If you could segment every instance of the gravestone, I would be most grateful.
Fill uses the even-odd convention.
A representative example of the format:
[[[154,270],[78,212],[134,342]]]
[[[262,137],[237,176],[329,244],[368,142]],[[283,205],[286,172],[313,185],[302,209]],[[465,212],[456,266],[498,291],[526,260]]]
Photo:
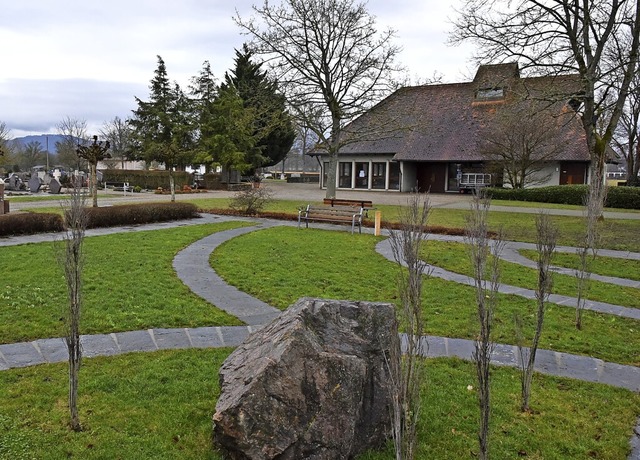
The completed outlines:
[[[390,432],[391,388],[387,361],[391,347],[399,346],[394,307],[390,304],[302,298],[271,323],[253,334],[225,360],[219,371],[221,391],[214,416],[214,439],[231,460],[246,460],[350,459],[366,450],[384,445]]]
[[[32,176],[28,182],[28,183],[31,193],[37,193],[39,190],[41,186],[41,182],[39,178],[36,175]]]
[[[62,187],[58,181],[54,179],[52,179],[49,185],[49,192],[53,194],[59,194],[60,192]]]

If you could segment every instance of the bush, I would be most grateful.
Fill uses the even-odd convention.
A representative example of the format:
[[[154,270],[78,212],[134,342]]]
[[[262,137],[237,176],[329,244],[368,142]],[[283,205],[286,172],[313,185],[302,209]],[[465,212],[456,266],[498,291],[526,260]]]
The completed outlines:
[[[577,205],[583,205],[583,201],[588,189],[587,185],[564,185],[560,186],[553,186],[523,189],[493,188],[487,188],[487,192],[490,198],[506,200],[523,201]]]
[[[495,199],[536,202],[565,204],[574,205],[583,205],[588,189],[588,185],[564,185],[560,186],[553,186],[525,189],[486,188],[490,198]],[[606,207],[630,209],[640,209],[640,188],[632,187],[608,187],[607,192]]]
[[[630,209],[640,209],[640,187],[608,187],[606,203],[608,207]]]
[[[251,187],[237,192],[229,203],[229,207],[242,213],[248,215],[257,215],[273,197],[273,193],[266,187],[261,185],[260,182],[253,182]]]
[[[20,213],[18,214],[7,214],[0,216],[0,236],[4,236],[28,234],[55,232],[59,232],[63,230],[63,222],[62,218],[59,214],[47,213]]]
[[[103,171],[103,182],[127,183],[134,188],[138,186],[142,189],[156,190],[159,187],[170,189],[169,171],[147,170],[131,170],[107,169]],[[177,190],[182,188],[183,185],[192,185],[192,174],[182,171],[174,171],[175,186]]]
[[[194,204],[188,203],[148,203],[143,204],[135,204],[107,207],[87,208],[88,216],[88,228],[106,227],[160,222],[198,217],[198,209]]]
[[[87,228],[93,228],[141,224],[194,218],[199,216],[197,206],[190,203],[147,203],[95,208],[87,206],[88,221]],[[19,213],[0,215],[0,236],[5,236],[64,231],[63,219],[59,214],[39,213]]]

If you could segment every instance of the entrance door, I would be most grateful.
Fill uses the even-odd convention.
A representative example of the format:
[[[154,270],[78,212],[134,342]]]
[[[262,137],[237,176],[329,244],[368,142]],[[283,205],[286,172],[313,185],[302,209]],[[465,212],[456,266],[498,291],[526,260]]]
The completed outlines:
[[[445,193],[445,184],[447,176],[447,163],[419,163],[417,167],[417,184],[420,192]]]
[[[586,171],[587,165],[584,163],[562,162],[560,165],[560,172],[559,185],[584,184],[586,179]]]

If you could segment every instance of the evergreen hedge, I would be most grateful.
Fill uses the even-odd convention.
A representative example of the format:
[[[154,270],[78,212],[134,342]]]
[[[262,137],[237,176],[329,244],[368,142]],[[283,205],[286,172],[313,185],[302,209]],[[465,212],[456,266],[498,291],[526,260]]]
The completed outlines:
[[[143,189],[154,190],[159,188],[170,189],[170,184],[169,171],[159,170],[133,170],[111,169],[102,170],[103,178],[103,182],[110,183],[121,183],[128,182],[131,187],[139,186]],[[185,185],[191,186],[193,182],[193,178],[192,174],[184,171],[177,171],[173,172],[176,189],[181,189]]]
[[[490,198],[494,199],[520,201],[566,204],[573,205],[583,205],[588,189],[588,185],[562,185],[525,189],[487,188],[487,192]],[[640,187],[608,187],[605,207],[629,209],[640,209]]]

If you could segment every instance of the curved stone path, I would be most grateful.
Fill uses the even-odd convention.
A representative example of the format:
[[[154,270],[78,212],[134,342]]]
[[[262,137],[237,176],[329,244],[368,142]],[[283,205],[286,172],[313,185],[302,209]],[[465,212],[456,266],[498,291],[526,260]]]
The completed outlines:
[[[277,316],[279,310],[225,283],[209,265],[209,256],[219,245],[235,237],[254,231],[279,225],[295,225],[290,223],[258,219],[242,219],[253,221],[256,225],[215,233],[194,243],[178,253],[173,262],[178,277],[198,295],[220,308],[245,322],[247,326],[154,329],[81,336],[84,357],[117,355],[123,353],[185,348],[233,347],[241,344],[249,333]],[[537,350],[535,369],[541,373],[612,385],[640,393],[640,368],[608,362],[593,358],[547,350]],[[66,361],[68,352],[63,338],[52,338],[20,343],[0,345],[0,370],[49,363]],[[475,342],[469,340],[429,336],[424,338],[428,345],[428,357],[456,357],[470,361]],[[114,229],[104,229],[87,232],[88,236],[127,231],[140,231],[211,222],[221,222],[232,218],[205,216],[205,219],[171,224],[167,223]],[[520,365],[517,346],[498,344],[492,358],[494,364],[514,367]],[[640,319],[640,310],[596,302],[589,302],[587,308],[605,313]],[[0,246],[46,241],[60,237],[49,234],[0,240]],[[529,246],[524,243],[510,243],[503,257],[508,260],[528,266],[530,261],[518,254],[517,250]],[[430,266],[430,275],[465,284],[470,284],[469,277]],[[632,450],[628,460],[640,460],[640,419],[631,442]],[[533,298],[533,291],[501,284],[500,292]],[[385,239],[375,247],[382,255],[393,260],[389,240]],[[572,298],[552,295],[550,302],[571,306]],[[462,240],[460,238],[431,235],[432,239]],[[624,256],[616,253],[616,257],[640,258],[640,254],[628,253]],[[317,227],[331,229],[342,228],[323,223]]]

